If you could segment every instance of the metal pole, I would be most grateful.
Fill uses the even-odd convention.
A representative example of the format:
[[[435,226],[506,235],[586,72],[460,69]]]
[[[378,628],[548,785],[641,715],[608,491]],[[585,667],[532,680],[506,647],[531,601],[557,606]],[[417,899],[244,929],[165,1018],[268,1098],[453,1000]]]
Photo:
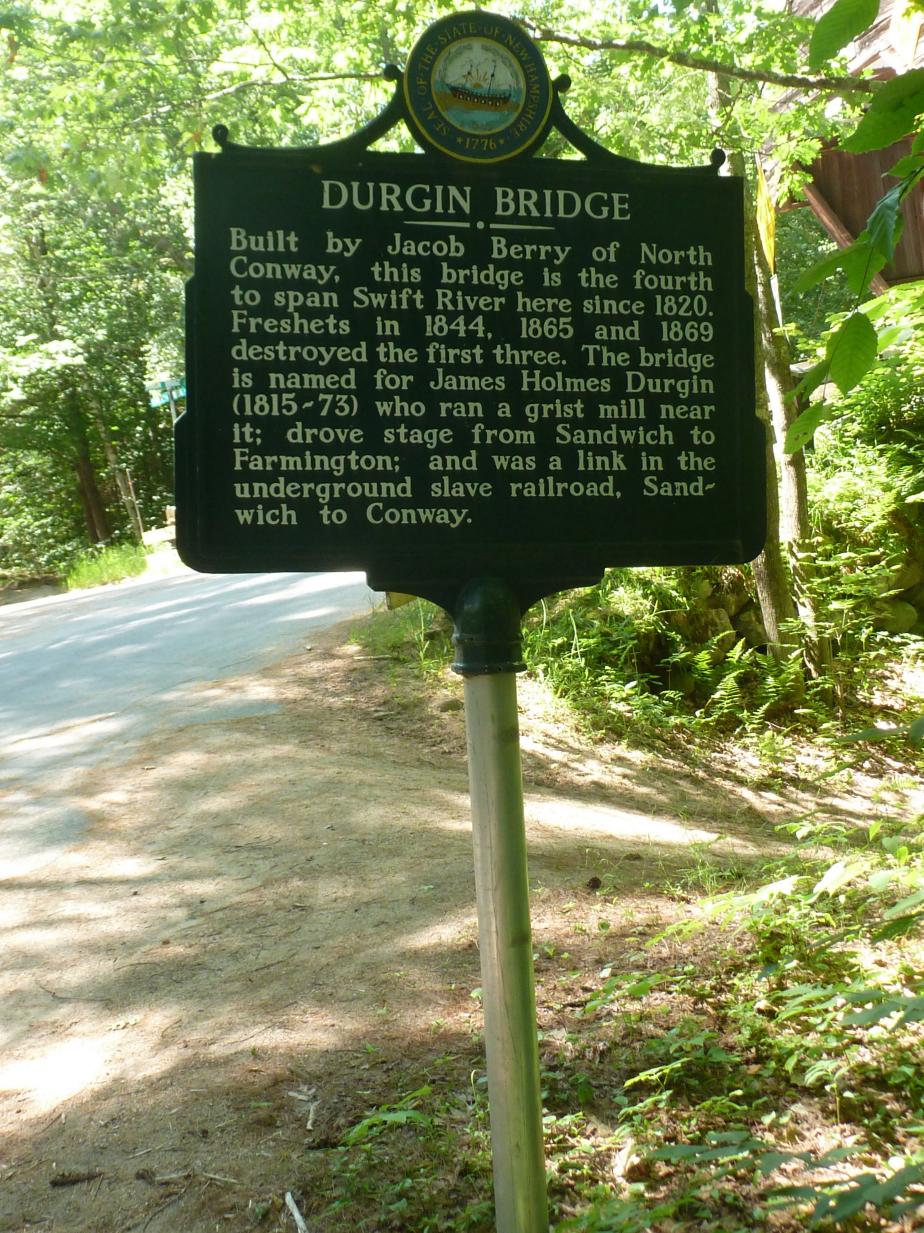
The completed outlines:
[[[497,1233],[548,1233],[548,1221],[525,836],[515,671],[521,669],[519,641],[519,607],[503,585],[480,581],[468,588],[456,612],[456,670],[465,675],[465,703],[472,813]]]

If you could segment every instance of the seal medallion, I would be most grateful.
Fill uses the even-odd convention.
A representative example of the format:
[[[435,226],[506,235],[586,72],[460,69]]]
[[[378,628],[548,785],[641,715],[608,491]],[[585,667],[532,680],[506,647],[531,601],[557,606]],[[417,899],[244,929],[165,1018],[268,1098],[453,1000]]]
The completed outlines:
[[[544,135],[552,105],[552,88],[545,62],[537,48],[514,22],[486,12],[472,10],[442,19],[429,27],[412,49],[404,76],[405,101],[417,136],[430,146],[461,161],[480,163],[501,162],[529,150]]]

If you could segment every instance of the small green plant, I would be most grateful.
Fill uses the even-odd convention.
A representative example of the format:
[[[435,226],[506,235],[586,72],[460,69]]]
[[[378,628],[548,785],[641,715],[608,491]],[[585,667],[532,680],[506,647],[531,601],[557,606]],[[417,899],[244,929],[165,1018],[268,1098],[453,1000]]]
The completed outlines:
[[[147,557],[143,546],[132,543],[93,548],[82,553],[70,567],[64,579],[67,590],[81,589],[114,582],[143,574],[147,564]]]
[[[392,658],[397,662],[417,663],[424,676],[442,675],[449,663],[452,655],[448,617],[435,605],[423,600],[414,600],[393,609],[380,609],[354,626],[353,635],[367,653],[384,658]]]
[[[425,1097],[430,1095],[432,1089],[428,1086],[424,1086],[409,1094],[394,1105],[383,1105],[375,1110],[350,1129],[344,1137],[344,1143],[353,1146],[380,1134],[387,1128],[393,1126],[405,1126],[414,1122],[423,1128],[431,1125],[431,1118],[419,1111],[416,1106]]]
[[[337,1233],[362,1231],[412,1229],[421,1233],[488,1233],[492,1226],[491,1177],[486,1094],[482,1083],[465,1081],[465,1063],[448,1067],[434,1062],[433,1079],[395,1101],[376,1106],[344,1134],[331,1167],[325,1166],[324,1175],[331,1180],[326,1206],[318,1210],[325,1228]]]

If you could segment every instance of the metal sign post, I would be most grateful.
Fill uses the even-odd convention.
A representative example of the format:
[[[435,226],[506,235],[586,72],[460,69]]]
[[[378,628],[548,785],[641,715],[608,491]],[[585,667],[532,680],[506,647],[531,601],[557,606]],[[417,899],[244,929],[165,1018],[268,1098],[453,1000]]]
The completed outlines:
[[[497,1233],[547,1233],[548,1227],[524,815],[515,673],[523,669],[520,650],[520,610],[515,596],[498,580],[478,580],[465,589],[457,611],[454,669],[465,677],[465,706],[479,932]]]

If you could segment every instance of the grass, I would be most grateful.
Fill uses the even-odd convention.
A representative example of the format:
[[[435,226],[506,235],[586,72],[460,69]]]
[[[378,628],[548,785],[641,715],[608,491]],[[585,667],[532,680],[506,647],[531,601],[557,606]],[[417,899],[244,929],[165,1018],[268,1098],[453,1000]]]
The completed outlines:
[[[66,574],[65,585],[68,591],[112,583],[143,574],[147,566],[147,554],[142,546],[133,544],[103,546],[87,550],[76,559]]]
[[[392,610],[375,611],[353,626],[352,635],[357,644],[368,654],[377,658],[414,663],[419,670],[424,684],[443,674],[452,660],[451,625],[448,615],[428,601],[415,600]]]

